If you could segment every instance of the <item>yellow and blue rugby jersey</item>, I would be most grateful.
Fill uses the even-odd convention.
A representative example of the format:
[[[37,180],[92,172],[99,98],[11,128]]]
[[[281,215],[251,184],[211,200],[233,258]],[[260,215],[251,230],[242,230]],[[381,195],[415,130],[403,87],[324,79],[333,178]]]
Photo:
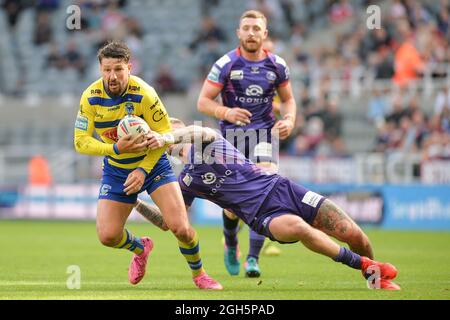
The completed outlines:
[[[121,96],[111,97],[105,92],[102,79],[95,81],[83,92],[80,102],[80,106],[75,124],[74,143],[76,151],[84,154],[106,156],[108,163],[119,168],[132,169],[140,167],[149,173],[165,151],[165,147],[147,152],[115,154],[113,146],[117,141],[117,126],[122,118],[129,113],[142,117],[149,125],[151,130],[162,134],[172,131],[169,117],[162,102],[154,89],[141,79],[135,76],[130,76],[127,89]],[[101,141],[93,137],[94,129]]]

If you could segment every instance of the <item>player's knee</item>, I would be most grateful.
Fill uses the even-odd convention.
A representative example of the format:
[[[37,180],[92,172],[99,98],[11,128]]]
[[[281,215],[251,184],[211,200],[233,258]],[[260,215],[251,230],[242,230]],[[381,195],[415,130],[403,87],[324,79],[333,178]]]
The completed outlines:
[[[309,241],[312,239],[313,235],[311,228],[304,223],[302,222],[298,222],[292,225],[291,225],[289,229],[291,234],[298,240],[305,241]]]
[[[185,242],[189,242],[193,240],[193,235],[191,231],[191,229],[189,225],[183,225],[179,224],[181,225],[177,225],[169,226],[169,227],[171,231],[179,241]]]
[[[360,247],[368,245],[370,242],[368,236],[359,228],[355,230],[349,238],[347,242],[351,245]]]
[[[104,245],[108,247],[113,247],[119,244],[122,235],[120,234],[118,235],[114,233],[108,232],[98,232],[98,237],[100,242]]]

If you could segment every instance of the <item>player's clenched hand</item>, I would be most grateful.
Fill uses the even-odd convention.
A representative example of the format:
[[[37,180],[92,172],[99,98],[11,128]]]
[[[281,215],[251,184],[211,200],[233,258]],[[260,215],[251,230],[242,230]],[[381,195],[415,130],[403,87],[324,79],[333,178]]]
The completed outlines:
[[[291,133],[294,127],[293,122],[289,119],[285,119],[287,120],[278,120],[272,129],[272,134],[273,132],[274,131],[278,131],[279,137],[282,140],[286,139]]]
[[[131,134],[128,134],[119,139],[117,143],[117,147],[120,153],[137,153],[148,150],[147,149],[148,143],[147,137],[146,139],[143,133],[141,134],[134,137],[133,138]]]
[[[148,140],[148,148],[151,150],[157,149],[162,147],[166,144],[166,140],[163,135],[153,131],[150,131],[146,136],[146,137]]]
[[[143,185],[145,181],[145,174],[142,170],[138,169],[134,169],[128,176],[124,184],[124,192],[128,195],[139,192]]]
[[[225,116],[225,120],[226,120],[237,125],[243,126],[250,123],[250,119],[252,115],[250,111],[241,108],[235,107],[236,108],[231,108],[226,112]]]

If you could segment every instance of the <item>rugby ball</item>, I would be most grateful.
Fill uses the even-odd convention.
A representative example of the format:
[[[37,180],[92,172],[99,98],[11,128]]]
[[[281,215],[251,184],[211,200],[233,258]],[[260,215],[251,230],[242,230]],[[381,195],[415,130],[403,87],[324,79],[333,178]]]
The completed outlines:
[[[131,134],[133,138],[134,137],[142,133],[145,134],[149,133],[151,131],[149,126],[146,121],[139,117],[134,115],[126,115],[119,123],[117,129],[117,135],[119,139],[128,134]]]

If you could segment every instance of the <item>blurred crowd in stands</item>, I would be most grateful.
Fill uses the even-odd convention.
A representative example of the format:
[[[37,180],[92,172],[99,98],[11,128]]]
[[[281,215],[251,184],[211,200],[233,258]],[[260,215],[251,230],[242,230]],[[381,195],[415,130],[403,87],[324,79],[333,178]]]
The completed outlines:
[[[420,151],[424,159],[439,158],[450,158],[450,94],[448,85],[450,56],[450,0],[421,1],[417,0],[372,1],[358,0],[245,0],[245,7],[260,10],[268,17],[270,34],[274,44],[274,52],[286,59],[290,67],[299,110],[296,129],[290,138],[283,145],[283,152],[293,155],[318,156],[346,156],[347,152],[343,138],[343,102],[349,98],[361,98],[361,83],[367,83],[362,89],[369,98],[359,100],[365,102],[366,122],[378,130],[372,151],[391,152],[401,150],[407,152]],[[143,22],[126,13],[131,0],[78,0],[70,2],[79,6],[82,11],[80,31],[66,31],[83,33],[84,44],[70,38],[64,43],[56,42],[51,22],[53,13],[64,4],[58,0],[3,0],[2,7],[8,18],[9,31],[13,33],[22,11],[33,6],[36,10],[33,40],[35,46],[48,46],[44,69],[75,69],[82,79],[89,77],[89,70],[97,49],[110,38],[126,40],[135,55],[132,62],[134,75],[146,76],[143,59],[149,59],[144,52],[144,36],[152,31],[143,28]],[[189,57],[198,55],[200,63],[193,78],[182,81],[177,77],[177,66],[161,62],[156,70],[152,70],[152,79],[147,79],[162,96],[168,93],[189,93],[196,89],[216,60],[237,45],[236,37],[222,24],[231,23],[235,28],[238,21],[218,21],[213,14],[224,0],[192,1],[200,7],[201,16],[196,33],[187,35],[185,43],[174,43],[173,46],[184,46],[187,57],[183,63],[189,63]],[[447,79],[447,83],[429,97],[424,98],[422,86],[411,94],[411,89],[426,76],[433,81]],[[366,9],[371,3],[382,7],[381,28],[369,29],[366,24]],[[313,38],[320,32],[328,36],[331,41]],[[175,14],[173,24],[183,18]]]
[[[369,121],[375,125],[378,131],[376,139],[376,143],[373,151],[380,152],[392,152],[401,151],[406,153],[415,152],[420,152],[424,161],[432,159],[450,159],[450,93],[448,85],[438,93],[435,99],[433,108],[430,113],[426,114],[419,103],[418,97],[414,96],[409,99],[406,99],[400,95],[396,95],[390,98],[386,93],[380,92],[376,92],[370,103],[370,107],[368,115]]]

